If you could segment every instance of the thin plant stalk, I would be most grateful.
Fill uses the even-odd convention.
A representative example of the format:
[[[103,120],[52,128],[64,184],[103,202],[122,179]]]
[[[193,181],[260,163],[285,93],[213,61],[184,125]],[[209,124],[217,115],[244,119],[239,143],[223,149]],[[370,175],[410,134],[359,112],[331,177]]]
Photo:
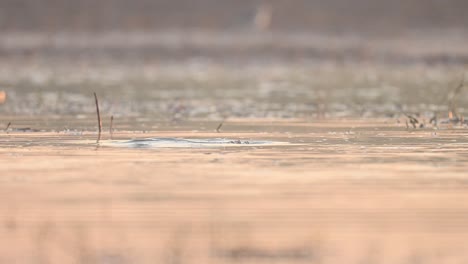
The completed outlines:
[[[102,123],[100,114],[98,98],[95,92],[94,91],[94,95],[96,107],[97,116],[98,126],[98,135],[97,142],[98,144],[101,138],[102,128]]]

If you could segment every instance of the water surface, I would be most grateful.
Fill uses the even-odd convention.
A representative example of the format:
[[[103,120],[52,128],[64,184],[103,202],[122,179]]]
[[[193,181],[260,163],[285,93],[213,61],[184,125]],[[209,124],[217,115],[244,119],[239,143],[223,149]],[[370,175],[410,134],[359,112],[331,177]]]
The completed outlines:
[[[172,124],[153,123],[159,127],[146,131],[132,131],[123,129],[129,124],[117,125],[111,141],[109,133],[103,133],[100,145],[95,142],[97,134],[94,130],[24,132],[11,130],[0,135],[0,241],[1,261],[31,263],[37,260],[83,261],[89,263],[208,263],[309,263],[315,261],[326,263],[360,263],[367,260],[380,263],[411,263],[418,259],[426,263],[439,263],[452,260],[460,264],[467,260],[465,242],[468,236],[467,170],[468,162],[468,131],[460,126],[442,126],[438,128],[407,129],[404,120],[382,119],[275,120],[271,119],[226,120],[219,134],[215,130],[218,123],[206,121]],[[146,142],[148,138],[178,146],[134,148],[126,146]],[[236,144],[234,148],[219,138],[252,142],[282,142],[288,144]],[[38,122],[24,119],[22,125]]]

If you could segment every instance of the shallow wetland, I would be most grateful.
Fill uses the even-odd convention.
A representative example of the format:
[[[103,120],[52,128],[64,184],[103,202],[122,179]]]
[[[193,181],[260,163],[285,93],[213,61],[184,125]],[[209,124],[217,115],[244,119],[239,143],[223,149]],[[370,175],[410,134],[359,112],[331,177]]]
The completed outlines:
[[[185,38],[178,35],[133,35],[128,48],[118,40],[126,36],[111,35],[100,38],[81,36],[31,37],[30,46],[21,46],[22,39],[17,36],[4,37],[0,42],[5,58],[0,61],[0,89],[4,97],[0,106],[0,263],[119,263],[362,263],[415,264],[466,263],[468,259],[468,131],[466,124],[467,89],[458,89],[466,69],[466,48],[461,44],[444,45],[445,41],[416,43],[368,44],[356,59],[353,47],[363,46],[351,39],[305,38],[313,44],[298,47],[295,38],[247,35],[229,39],[227,35],[194,34]],[[97,143],[97,125],[93,91],[98,94],[103,125],[101,140]],[[188,56],[181,47],[193,47]],[[109,134],[111,115],[113,119],[113,134]],[[324,53],[325,59],[314,55]]]

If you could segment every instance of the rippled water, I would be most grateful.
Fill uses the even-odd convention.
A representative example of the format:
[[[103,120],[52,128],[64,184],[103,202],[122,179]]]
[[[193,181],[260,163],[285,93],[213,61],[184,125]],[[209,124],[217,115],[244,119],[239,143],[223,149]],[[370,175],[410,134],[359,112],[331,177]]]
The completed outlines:
[[[426,263],[438,263],[452,259],[462,264],[467,258],[465,244],[468,233],[468,205],[467,201],[468,131],[460,125],[442,125],[438,128],[407,128],[403,119],[335,119],[319,120],[249,119],[225,120],[220,133],[216,132],[218,123],[208,121],[169,123],[141,120],[148,128],[151,123],[155,126],[145,132],[124,129],[135,126],[135,120],[117,123],[113,135],[103,133],[100,143],[96,144],[97,132],[89,129],[38,132],[11,130],[0,135],[0,241],[1,261],[31,263],[37,260],[82,261],[88,263],[174,263],[233,263],[308,263],[319,260],[323,263],[360,263],[367,259],[380,263],[408,263],[420,258]],[[56,120],[50,127],[61,127],[65,121],[69,127],[87,127],[78,121]],[[24,119],[21,124],[30,125],[45,122]]]
[[[379,61],[305,58],[292,60],[256,58],[224,60],[194,57],[175,60],[149,58],[130,60],[91,58],[75,46],[72,58],[55,54],[24,55],[0,64],[0,88],[7,96],[0,108],[0,263],[354,263],[463,263],[467,262],[468,216],[468,133],[463,117],[468,102],[465,89],[456,92],[465,67],[458,63],[425,63],[411,58],[408,63]],[[104,130],[99,144],[93,92],[98,93]],[[413,129],[411,118],[419,120]]]

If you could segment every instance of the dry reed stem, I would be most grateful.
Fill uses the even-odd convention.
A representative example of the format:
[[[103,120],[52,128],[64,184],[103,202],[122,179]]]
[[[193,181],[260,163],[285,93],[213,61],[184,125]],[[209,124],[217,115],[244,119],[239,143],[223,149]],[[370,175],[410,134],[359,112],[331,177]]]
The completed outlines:
[[[97,142],[98,144],[101,138],[102,128],[102,123],[100,114],[98,98],[95,92],[94,91],[94,95],[96,107],[97,116],[98,124],[99,133],[98,134]]]
[[[5,129],[5,133],[6,131],[8,134],[8,130],[11,125],[11,122],[9,122],[6,127]]]
[[[113,114],[110,119],[110,129],[109,127],[110,138],[113,139],[113,121],[114,119]]]
[[[224,123],[224,121],[222,121],[218,126],[216,129],[216,132],[219,133],[220,133],[220,130]]]
[[[448,94],[448,99],[449,115],[449,119],[454,119],[452,118],[459,119],[460,119],[460,117],[457,111],[457,104],[456,100],[465,84],[465,76],[463,76],[462,80],[454,90]]]

